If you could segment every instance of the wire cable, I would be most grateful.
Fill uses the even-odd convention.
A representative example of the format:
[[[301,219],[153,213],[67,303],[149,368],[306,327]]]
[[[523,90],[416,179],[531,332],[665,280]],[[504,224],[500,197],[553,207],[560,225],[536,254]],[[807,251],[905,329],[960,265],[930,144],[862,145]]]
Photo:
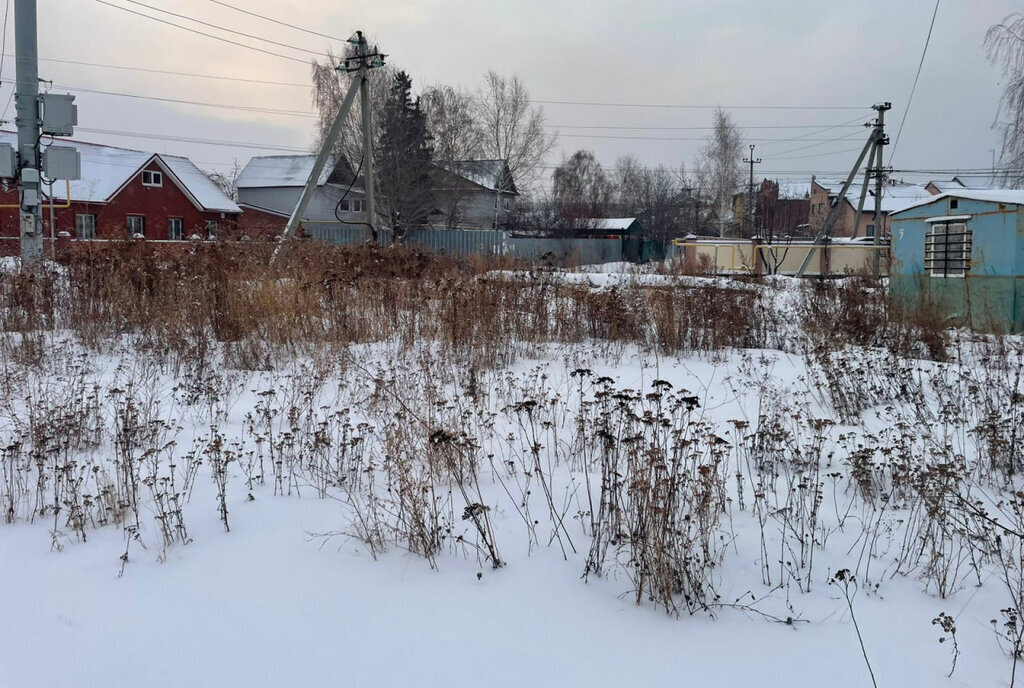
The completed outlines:
[[[909,97],[905,108],[903,114],[889,157],[889,164],[891,165],[894,154],[898,145],[903,128],[906,121],[922,69],[932,34],[941,0],[936,0],[935,7],[922,53]]]
[[[137,0],[122,0],[122,1],[154,11],[196,23],[200,25],[215,29],[243,37],[265,42],[273,45],[320,56],[320,52],[285,43],[283,43],[266,38],[260,36],[239,31],[216,24],[197,19],[191,16],[167,10],[144,3]]]
[[[341,42],[346,42],[346,39],[325,34],[294,25],[241,8],[219,0],[208,0],[211,2],[247,15],[253,16],[279,25],[313,35]]]
[[[156,17],[151,16],[104,0],[95,0],[95,2],[144,18],[181,29],[192,33],[254,51],[307,65],[310,63],[307,60],[279,53],[249,45],[211,34]]]
[[[316,118],[316,114],[298,111],[219,103],[214,103],[128,93],[101,90],[60,84],[56,84],[54,88],[85,93],[145,100],[231,110],[281,115],[286,116],[310,118]]]

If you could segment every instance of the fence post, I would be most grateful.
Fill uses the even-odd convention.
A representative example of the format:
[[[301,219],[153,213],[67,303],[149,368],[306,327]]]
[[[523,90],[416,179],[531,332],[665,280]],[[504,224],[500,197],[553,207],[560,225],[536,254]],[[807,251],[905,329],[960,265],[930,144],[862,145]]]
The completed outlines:
[[[760,251],[760,238],[756,236],[751,239],[751,243],[753,254],[753,272],[755,276],[760,276],[764,274],[762,257]]]
[[[819,276],[824,277],[828,276],[830,272],[830,257],[829,255],[831,243],[829,237],[824,237],[820,246],[819,269]]]

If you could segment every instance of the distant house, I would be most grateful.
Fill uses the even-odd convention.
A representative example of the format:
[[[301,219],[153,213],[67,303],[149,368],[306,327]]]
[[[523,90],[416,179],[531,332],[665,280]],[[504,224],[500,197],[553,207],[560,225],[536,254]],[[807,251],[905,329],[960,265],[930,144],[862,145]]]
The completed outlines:
[[[829,180],[812,178],[810,192],[809,232],[816,235],[827,218],[834,202],[841,203],[839,213],[831,232],[831,237],[852,237],[854,230],[856,211],[862,191],[863,180],[854,181],[844,198],[837,199],[845,180]],[[929,198],[932,194],[922,185],[893,181],[884,183],[881,206],[882,214],[882,235],[888,234],[889,223],[888,218],[889,214],[914,202]],[[875,185],[870,183],[867,191],[860,223],[859,236],[872,236],[874,231],[873,216],[875,205]]]
[[[434,164],[430,176],[433,193],[438,206],[434,214],[434,226],[453,228],[491,228],[503,225],[513,211],[518,194],[506,161],[480,160]],[[242,226],[246,232],[281,231],[293,211],[315,162],[314,155],[254,156],[236,180],[239,204],[246,211]],[[347,163],[331,157],[317,182],[317,188],[303,217],[303,226],[308,230],[310,225],[366,225],[367,209],[362,177],[356,179]]]
[[[503,160],[467,160],[436,163],[431,176],[434,195],[438,204],[439,220],[435,225],[453,228],[498,228],[506,225],[514,211],[519,194],[507,162]]]
[[[252,158],[235,181],[239,204],[244,211],[239,230],[252,237],[280,233],[296,205],[315,162],[314,155],[286,155],[282,156],[260,156]],[[317,187],[304,215],[305,224],[340,224],[344,221],[360,225],[366,224],[366,209],[364,193],[361,184],[352,183],[352,172],[343,164],[337,164],[332,155],[319,178]]]
[[[81,158],[81,179],[68,182],[58,180],[44,188],[47,199],[42,212],[45,235],[67,232],[77,239],[119,239],[136,236],[159,240],[180,240],[195,235],[205,238],[231,233],[241,209],[187,158],[62,139],[56,139],[53,144],[77,148]],[[17,190],[12,188],[0,194],[0,238],[20,237]],[[16,133],[0,131],[0,142],[16,144]]]
[[[1024,327],[1024,191],[962,189],[931,196],[892,213],[890,293],[896,301],[912,306],[925,303],[937,309],[953,323],[985,330],[1021,332]]]
[[[757,234],[769,237],[792,236],[806,230],[810,211],[810,184],[785,180],[777,180],[763,179],[756,193],[756,203],[753,227]],[[745,211],[748,193],[736,195],[734,209],[737,217],[742,217]]]

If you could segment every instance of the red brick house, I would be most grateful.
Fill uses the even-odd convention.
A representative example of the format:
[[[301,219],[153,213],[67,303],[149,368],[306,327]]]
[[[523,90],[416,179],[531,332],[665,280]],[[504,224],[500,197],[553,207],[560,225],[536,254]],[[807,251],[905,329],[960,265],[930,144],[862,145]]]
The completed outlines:
[[[186,240],[193,236],[204,238],[234,236],[241,209],[223,193],[187,158],[55,138],[53,145],[76,147],[81,157],[81,179],[68,182],[59,179],[44,187],[45,203],[42,211],[44,232],[47,238],[65,231],[76,239],[122,239],[137,236],[155,240]],[[0,192],[0,238],[11,239],[20,237],[16,188],[2,188]],[[0,142],[16,143],[16,136],[11,132],[0,132]]]

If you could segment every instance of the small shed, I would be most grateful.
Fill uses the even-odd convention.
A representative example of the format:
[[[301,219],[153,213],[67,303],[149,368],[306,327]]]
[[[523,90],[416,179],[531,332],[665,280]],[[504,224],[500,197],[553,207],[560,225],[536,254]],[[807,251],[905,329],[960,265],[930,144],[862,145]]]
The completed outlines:
[[[891,214],[891,243],[890,294],[895,301],[910,306],[926,303],[936,308],[954,324],[986,331],[1019,332],[1024,330],[1024,190],[980,190],[960,189],[946,192],[917,202]]]

